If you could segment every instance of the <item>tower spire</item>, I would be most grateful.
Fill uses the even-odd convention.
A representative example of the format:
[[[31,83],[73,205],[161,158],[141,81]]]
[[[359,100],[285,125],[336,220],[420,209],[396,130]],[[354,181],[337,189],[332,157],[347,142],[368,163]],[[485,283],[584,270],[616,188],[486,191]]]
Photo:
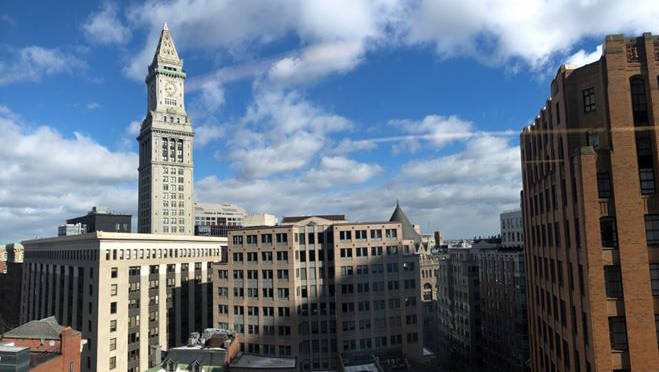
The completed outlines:
[[[165,63],[180,66],[182,65],[182,62],[178,56],[173,40],[170,34],[167,22],[165,22],[163,26],[157,48],[153,59],[152,64]]]

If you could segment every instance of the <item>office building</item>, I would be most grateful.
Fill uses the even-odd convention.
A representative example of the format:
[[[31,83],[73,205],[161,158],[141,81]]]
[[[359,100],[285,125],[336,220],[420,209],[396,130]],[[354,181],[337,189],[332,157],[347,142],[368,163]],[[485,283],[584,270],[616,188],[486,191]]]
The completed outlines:
[[[98,231],[82,235],[23,241],[25,249],[21,299],[21,323],[54,315],[61,324],[79,330],[88,341],[82,355],[82,371],[124,371],[133,372],[146,370],[154,359],[149,357],[152,351],[186,344],[190,332],[211,328],[212,322],[212,310],[211,263],[219,260],[226,244],[226,238],[168,235],[112,233]]]
[[[483,249],[478,252],[480,285],[480,301],[482,332],[482,350],[483,364],[488,370],[494,372],[523,372],[530,371],[527,365],[529,358],[529,343],[527,310],[524,255],[521,247],[511,248],[497,247],[490,249]]]
[[[263,214],[247,214],[244,219],[243,226],[247,227],[260,226],[273,226],[277,225],[278,221],[277,217],[273,215],[269,214],[261,213]]]
[[[131,233],[131,222],[132,216],[130,215],[109,212],[103,207],[94,206],[86,215],[79,217],[66,220],[67,225],[81,225],[85,228],[80,233],[100,231],[113,232],[120,232]],[[69,235],[75,235],[73,234],[64,234],[58,236]]]
[[[17,306],[17,300],[21,298],[22,294],[22,284],[24,247],[19,243],[11,243],[4,245],[0,245],[0,334],[5,332],[20,325],[20,306]]]
[[[521,210],[514,210],[501,213],[500,216],[502,246],[507,248],[512,247],[516,247],[520,248],[523,247],[523,227],[522,214]]]
[[[194,235],[193,198],[193,133],[190,120],[186,113],[184,103],[184,81],[186,74],[183,68],[183,62],[178,55],[166,23],[165,22],[152,63],[149,65],[146,80],[148,94],[147,105],[147,114],[141,125],[140,133],[138,137],[139,146],[138,233]]]
[[[208,203],[194,203],[194,213],[195,235],[200,235],[222,237],[226,237],[229,229],[235,228],[243,226],[244,221],[247,214],[245,210],[239,206],[230,204]]]
[[[242,350],[247,354],[285,357],[296,356],[302,370],[336,369],[340,360],[356,353],[374,353],[386,351],[390,355],[422,361],[423,339],[419,257],[412,224],[397,222],[348,223],[343,215],[317,216],[283,217],[281,225],[243,228],[229,231],[228,261],[215,265],[214,286],[214,324],[220,328],[233,330],[240,334]],[[400,220],[408,220],[401,211],[396,213]]]
[[[81,338],[81,333],[69,327],[61,326],[53,316],[24,324],[1,335],[0,342],[0,371],[35,372],[80,372],[81,350],[86,341]]]
[[[523,183],[524,246],[526,259],[531,353],[534,371],[659,371],[658,331],[659,322],[659,203],[657,197],[657,136],[655,128],[659,122],[659,92],[656,85],[659,72],[659,37],[647,33],[640,37],[606,36],[600,60],[578,68],[562,65],[551,84],[551,95],[532,124],[522,130],[520,141]]]
[[[437,332],[438,344],[437,351],[441,364],[446,367],[477,371],[482,370],[482,349],[481,322],[480,287],[478,255],[481,249],[488,249],[492,247],[492,243],[482,242],[477,246],[469,246],[464,242],[461,247],[448,248],[446,252],[438,254],[439,266],[437,280],[438,291],[437,298]]]

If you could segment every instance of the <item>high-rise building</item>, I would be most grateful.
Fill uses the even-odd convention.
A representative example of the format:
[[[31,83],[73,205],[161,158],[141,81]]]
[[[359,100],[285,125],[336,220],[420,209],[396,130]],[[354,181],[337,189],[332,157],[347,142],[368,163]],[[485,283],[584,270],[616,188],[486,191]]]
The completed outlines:
[[[656,181],[658,154],[656,129],[659,122],[659,93],[657,86],[659,71],[659,38],[648,33],[640,37],[626,38],[622,35],[607,35],[600,60],[578,68],[562,66],[551,84],[551,95],[533,123],[522,131],[520,141],[523,177],[523,208],[531,351],[534,371],[659,371],[658,331],[659,327],[659,206]]]
[[[501,213],[500,215],[501,231],[501,239],[503,247],[523,247],[523,227],[522,214],[521,210],[514,210]]]
[[[227,237],[227,233],[229,229],[235,228],[243,226],[244,221],[247,214],[245,210],[239,206],[231,204],[209,203],[194,203],[194,215],[195,235],[202,235],[223,237]]]
[[[193,133],[190,120],[186,113],[184,103],[184,81],[186,74],[183,68],[183,62],[178,55],[166,23],[165,22],[153,60],[148,69],[146,80],[148,95],[146,117],[142,123],[139,137],[139,179],[138,232],[142,233],[194,235],[193,203]]]
[[[88,341],[82,355],[81,370],[103,372],[126,371],[130,372],[143,371],[152,366],[150,355],[153,351],[185,344],[191,332],[198,332],[212,326],[212,296],[211,263],[219,260],[226,244],[226,238],[97,232],[81,235],[23,241],[25,249],[23,268],[21,307],[21,323],[53,316],[63,325],[78,329]]]
[[[281,225],[244,228],[229,231],[228,261],[215,265],[214,286],[215,326],[239,332],[242,350],[250,354],[297,357],[302,370],[336,369],[342,359],[361,353],[383,353],[382,358],[407,358],[418,361],[422,360],[423,343],[420,262],[414,229],[400,209],[395,213],[399,221],[382,222],[348,223],[343,215],[284,217]]]
[[[527,364],[529,357],[529,345],[524,254],[520,246],[512,248],[497,247],[490,249],[482,249],[478,254],[479,267],[483,365],[491,372],[524,372],[529,371]]]
[[[12,243],[0,246],[0,334],[10,329],[20,325],[20,306],[17,306],[16,301],[22,297],[22,284],[24,247],[18,243]]]

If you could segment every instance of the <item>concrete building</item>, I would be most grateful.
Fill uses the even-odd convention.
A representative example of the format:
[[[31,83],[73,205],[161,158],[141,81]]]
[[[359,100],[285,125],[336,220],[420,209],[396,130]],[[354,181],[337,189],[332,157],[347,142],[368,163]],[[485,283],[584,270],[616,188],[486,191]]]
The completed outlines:
[[[659,37],[647,33],[639,37],[626,38],[622,35],[606,36],[601,59],[578,69],[562,65],[551,85],[551,95],[532,125],[523,129],[520,140],[522,158],[524,231],[532,359],[534,371],[659,371],[658,331],[659,317],[659,208],[656,179],[658,155],[656,127],[659,123],[659,92],[656,85],[659,72]]]
[[[278,221],[277,217],[273,215],[269,214],[249,214],[245,216],[243,227],[264,226],[273,226],[277,225]]]
[[[512,247],[523,247],[523,227],[522,214],[521,210],[502,212],[500,215],[501,231],[501,236],[502,246],[507,248]]]
[[[438,346],[437,351],[441,364],[453,368],[459,367],[464,370],[475,371],[482,371],[482,350],[480,288],[478,255],[481,248],[474,247],[448,248],[447,252],[438,254],[439,264],[437,281],[438,289],[437,303],[438,321],[437,329]],[[492,248],[488,243],[480,243],[487,249]]]
[[[193,199],[193,133],[190,120],[186,113],[184,103],[184,81],[186,74],[183,69],[183,61],[179,58],[166,23],[163,28],[153,60],[148,69],[146,80],[148,94],[146,119],[142,122],[140,133],[137,139],[140,145],[139,155],[138,222],[138,233],[194,235]]]
[[[0,334],[10,329],[17,327],[21,324],[20,319],[20,306],[17,306],[16,301],[21,298],[22,292],[22,284],[24,247],[19,243],[13,243],[0,246]]]
[[[86,215],[79,217],[66,220],[67,225],[75,225],[80,224],[85,226],[85,230],[80,233],[99,231],[131,233],[131,223],[132,215],[122,214],[109,212],[103,207],[94,206]],[[69,236],[73,234],[65,234]]]
[[[242,350],[247,354],[298,358],[301,370],[319,370],[336,369],[341,357],[360,352],[379,351],[398,352],[404,358],[422,360],[423,339],[420,282],[420,264],[415,240],[407,235],[413,228],[409,223],[405,226],[400,222],[348,223],[342,215],[285,217],[280,225],[269,227],[252,227],[229,231],[228,262],[215,264],[214,286],[215,324],[218,328],[231,329],[240,334]]]
[[[88,343],[83,353],[82,370],[102,372],[113,371],[145,371],[149,366],[150,352],[158,347],[163,350],[186,343],[189,333],[211,327],[212,311],[211,263],[219,260],[226,244],[226,238],[96,232],[83,235],[23,241],[25,252],[21,299],[21,323],[54,315],[63,325],[73,327],[81,332]]]
[[[87,226],[81,223],[72,224],[69,223],[58,226],[58,232],[57,236],[61,237],[62,236],[69,236],[85,234],[87,231]]]
[[[513,248],[482,249],[478,254],[479,265],[481,320],[483,342],[483,364],[489,372],[523,372],[530,371],[526,364],[529,359],[529,345],[524,255],[521,247]]]
[[[70,328],[59,325],[54,317],[31,321],[1,335],[0,340],[0,371],[33,372],[80,372],[81,352],[85,342],[81,337],[81,333]]]
[[[245,210],[239,206],[231,204],[207,203],[194,203],[194,213],[195,235],[201,235],[221,237],[227,237],[228,229],[237,228],[243,226],[244,221],[247,214]]]

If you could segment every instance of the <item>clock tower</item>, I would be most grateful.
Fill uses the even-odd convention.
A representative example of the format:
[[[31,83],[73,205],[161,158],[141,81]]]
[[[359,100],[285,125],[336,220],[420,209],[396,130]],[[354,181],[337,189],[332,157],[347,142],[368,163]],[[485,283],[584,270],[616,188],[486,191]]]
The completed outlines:
[[[138,233],[194,235],[193,200],[193,133],[190,120],[186,114],[184,102],[184,82],[186,75],[183,69],[183,62],[178,55],[166,23],[165,22],[154,57],[145,80],[148,94],[146,118],[142,121],[140,133],[137,139],[140,145],[139,163],[138,220]]]

